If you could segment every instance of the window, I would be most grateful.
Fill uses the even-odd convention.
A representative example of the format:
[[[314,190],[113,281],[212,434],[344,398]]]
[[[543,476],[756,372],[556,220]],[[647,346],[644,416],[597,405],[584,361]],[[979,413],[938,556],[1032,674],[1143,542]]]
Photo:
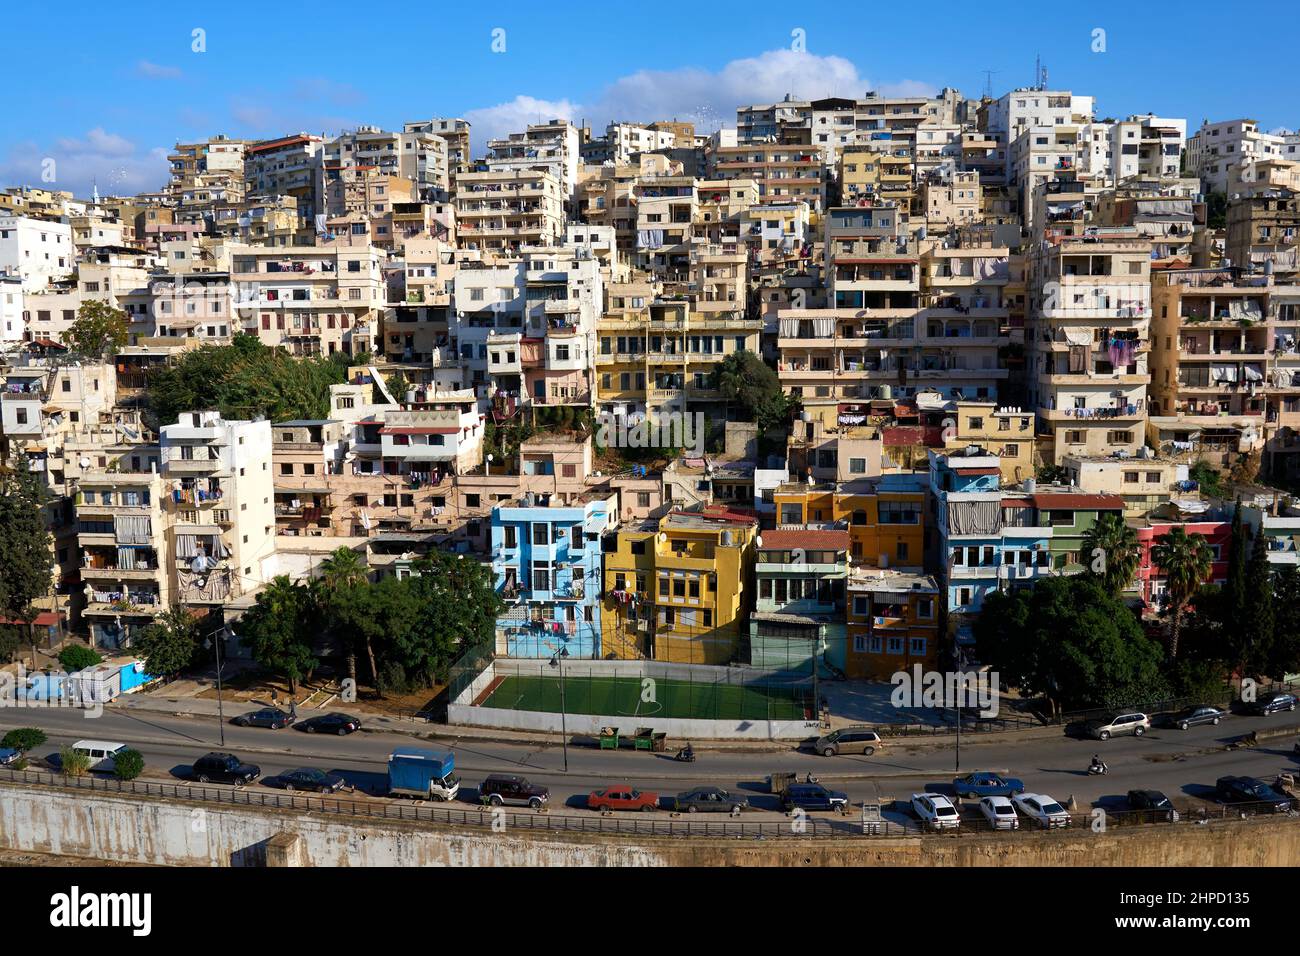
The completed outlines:
[[[538,522],[532,525],[532,541],[533,545],[545,546],[550,544],[550,525]]]
[[[849,458],[849,472],[852,474],[866,474],[866,460],[863,458]]]

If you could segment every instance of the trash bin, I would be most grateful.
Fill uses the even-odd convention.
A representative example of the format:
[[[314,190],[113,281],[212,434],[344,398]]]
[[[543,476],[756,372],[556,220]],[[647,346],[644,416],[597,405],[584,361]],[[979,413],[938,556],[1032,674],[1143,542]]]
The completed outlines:
[[[666,732],[657,732],[652,735],[652,743],[651,748],[652,752],[656,752],[661,753],[666,751]]]
[[[599,738],[599,743],[600,749],[619,749],[619,732],[617,727],[607,727],[601,727]]]
[[[633,739],[635,750],[651,751],[653,747],[653,737],[654,733],[652,728],[637,728]]]

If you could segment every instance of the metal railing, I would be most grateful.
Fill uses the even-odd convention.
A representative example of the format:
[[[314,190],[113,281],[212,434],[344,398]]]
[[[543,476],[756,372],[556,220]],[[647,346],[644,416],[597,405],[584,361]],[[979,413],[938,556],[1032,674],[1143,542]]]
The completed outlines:
[[[936,832],[920,820],[883,820],[867,824],[857,806],[844,813],[806,814],[802,817],[759,821],[729,816],[724,820],[699,819],[698,815],[641,814],[555,814],[544,811],[505,813],[504,824],[508,830],[617,834],[623,836],[825,839],[855,836],[912,837],[923,835],[953,838],[999,831],[971,804],[960,806],[961,826]],[[83,776],[68,776],[44,771],[0,770],[0,781],[77,790],[205,802],[224,805],[324,813],[344,817],[415,822],[499,830],[502,818],[487,807],[450,806],[394,799],[375,800],[301,795],[267,790]],[[1105,810],[1106,827],[1174,826],[1232,819],[1278,816],[1274,803],[1250,804],[1242,803],[1179,809],[1177,821],[1166,811]],[[1068,825],[1049,828],[1091,831],[1097,811],[1068,813]],[[1050,829],[1021,815],[1018,830],[1003,830],[1008,839]],[[897,816],[903,803],[888,803],[886,810]],[[1295,818],[1297,801],[1292,799],[1288,817]]]

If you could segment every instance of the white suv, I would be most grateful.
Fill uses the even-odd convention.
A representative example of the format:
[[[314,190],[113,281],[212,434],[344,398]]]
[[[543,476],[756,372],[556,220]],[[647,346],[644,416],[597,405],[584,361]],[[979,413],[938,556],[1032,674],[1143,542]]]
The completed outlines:
[[[935,830],[954,829],[960,826],[960,816],[957,809],[949,798],[941,794],[927,792],[914,794],[911,798],[911,807],[923,824]]]
[[[1115,713],[1114,714],[1088,722],[1086,728],[1089,735],[1104,741],[1114,736],[1129,734],[1141,736],[1150,728],[1151,722],[1147,715],[1139,712]]]

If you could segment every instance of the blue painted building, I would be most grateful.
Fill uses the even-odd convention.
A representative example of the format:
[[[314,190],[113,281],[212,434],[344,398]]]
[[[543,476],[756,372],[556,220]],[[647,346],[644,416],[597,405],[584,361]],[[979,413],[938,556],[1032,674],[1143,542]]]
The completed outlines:
[[[508,609],[497,621],[497,651],[513,657],[548,658],[564,647],[570,659],[601,657],[600,630],[602,563],[602,535],[618,524],[617,496],[592,495],[577,496],[561,504],[552,496],[526,495],[518,501],[497,506],[492,512],[491,549],[495,585]]]

